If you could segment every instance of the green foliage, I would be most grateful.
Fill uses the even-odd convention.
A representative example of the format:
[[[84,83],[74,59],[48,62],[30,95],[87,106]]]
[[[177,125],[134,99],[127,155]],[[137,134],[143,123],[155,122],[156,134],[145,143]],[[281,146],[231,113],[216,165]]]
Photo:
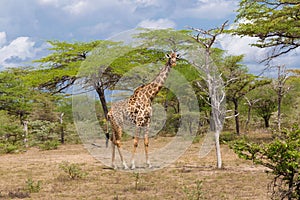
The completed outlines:
[[[219,139],[221,144],[226,144],[230,143],[230,142],[235,140],[237,139],[237,135],[233,132],[223,132],[220,134],[220,138]]]
[[[133,175],[135,179],[135,190],[138,190],[139,185],[140,181],[140,173],[138,172],[133,172]]]
[[[162,29],[158,30],[148,29],[142,29],[142,32],[136,35],[137,38],[142,39],[142,42],[145,47],[153,47],[157,49],[163,49],[169,51],[175,51],[191,48],[192,46],[188,44],[196,43],[195,42],[195,41],[191,36],[191,31],[185,30],[179,30],[179,31],[172,29]]]
[[[30,140],[31,146],[37,146],[41,149],[44,150],[48,150],[57,149],[59,144],[59,135],[60,127],[58,123],[51,122],[47,121],[38,120],[34,121],[33,121],[28,124],[29,130]]]
[[[14,69],[10,69],[3,71],[0,72],[0,110],[5,110],[9,112],[11,114],[18,116],[22,120],[26,114],[28,114],[31,109],[31,104],[32,104],[31,100],[34,93],[31,89],[23,79],[27,74],[27,70],[26,69],[18,68],[12,68]]]
[[[13,199],[17,198],[21,199],[30,198],[30,193],[38,193],[42,189],[41,184],[42,186],[42,181],[38,180],[40,181],[35,182],[32,178],[28,178],[25,182],[25,186],[23,188],[19,188],[16,190],[9,191],[8,196],[8,197]],[[1,194],[0,196],[1,198]]]
[[[34,61],[42,64],[41,65],[39,70],[33,70],[29,78],[33,86],[38,87],[41,89],[48,90],[54,93],[61,92],[72,85],[75,81],[77,79],[77,75],[82,62],[86,59],[87,55],[103,41],[93,41],[88,43],[80,42],[69,43],[65,42],[55,41],[47,41],[52,46],[48,49],[54,52],[39,60]]]
[[[299,1],[295,0],[289,1],[275,0],[271,1],[267,0],[242,0],[239,5],[238,14],[236,19],[237,27],[233,33],[244,36],[258,37],[259,39],[254,45],[263,48],[270,47],[274,47],[279,46],[278,51],[273,55],[271,55],[270,59],[277,56],[288,52],[299,47],[300,43],[300,19],[299,10],[300,6]]]
[[[241,63],[243,58],[243,54],[239,56],[229,56],[225,57],[224,62],[224,66],[222,70],[222,76],[226,86],[225,88],[226,94],[226,99],[234,104],[234,112],[236,128],[236,133],[238,134],[240,133],[239,110],[240,101],[242,97],[256,88],[260,87],[269,83],[270,81],[266,79],[261,78],[248,73],[248,69],[243,65]]]
[[[10,116],[7,112],[7,111],[0,110],[0,153],[13,153],[17,152],[23,148],[24,148],[23,141],[23,131],[20,126],[19,122],[16,121],[14,116]]]
[[[70,163],[66,161],[62,162],[59,166],[59,168],[63,170],[68,176],[69,178],[73,180],[76,179],[81,179],[87,176],[88,174],[88,173],[83,171],[81,167],[80,168],[79,164],[74,163]]]
[[[41,186],[42,182],[40,180],[36,182],[31,178],[27,179],[25,183],[26,183],[26,185],[24,189],[26,191],[30,193],[38,193],[41,189],[42,187]]]
[[[0,143],[0,153],[14,153],[19,152],[17,151],[21,148],[20,145],[8,143]]]
[[[252,99],[256,99],[259,101],[253,106],[254,110],[254,111],[258,116],[263,118],[265,123],[265,127],[268,128],[269,126],[269,121],[274,111],[275,113],[277,106],[277,97],[275,92],[272,88],[271,85],[266,85],[262,87],[253,91],[249,94],[249,97]]]
[[[57,138],[57,134],[58,123],[54,123],[49,121],[36,120],[29,123],[29,126],[30,132],[34,137],[36,140],[41,141],[53,140],[53,139]]]
[[[183,187],[183,190],[186,195],[186,196],[188,200],[197,200],[204,199],[202,188],[202,183],[204,183],[200,180],[198,180],[194,183],[197,185],[193,188],[190,188],[186,186]]]
[[[57,149],[60,143],[59,141],[54,141],[56,140],[51,141],[47,140],[49,141],[46,141],[38,145],[40,149],[45,150],[52,150]]]
[[[243,55],[239,55],[241,56],[231,56],[225,57],[224,62],[224,68],[222,69],[222,73],[223,79],[227,86],[226,87],[226,96],[228,100],[233,101],[237,99],[239,99],[247,94],[247,93],[256,88],[264,85],[270,83],[270,81],[253,75],[248,73],[248,70],[245,65],[242,65],[241,63],[243,59]]]
[[[293,199],[300,199],[300,176],[299,172],[300,166],[300,130],[297,126],[290,130],[285,130],[279,133],[275,133],[275,138],[272,142],[263,144],[257,144],[250,142],[246,140],[239,140],[234,142],[231,147],[238,156],[244,159],[248,160],[252,160],[255,164],[259,164],[269,168],[274,176],[272,187],[273,197],[284,199],[284,198]]]

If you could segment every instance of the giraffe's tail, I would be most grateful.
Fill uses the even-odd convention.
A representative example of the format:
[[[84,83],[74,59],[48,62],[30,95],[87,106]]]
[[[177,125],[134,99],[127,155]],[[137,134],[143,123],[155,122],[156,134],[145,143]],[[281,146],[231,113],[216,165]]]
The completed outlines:
[[[110,137],[109,138],[109,133],[107,133],[109,132],[105,133],[106,139],[106,148],[108,148],[109,139]]]
[[[109,122],[109,115],[107,115],[106,126],[106,131],[105,135],[106,137],[106,148],[108,148],[109,138],[110,140],[109,130],[109,126],[108,128],[109,124],[108,126]]]

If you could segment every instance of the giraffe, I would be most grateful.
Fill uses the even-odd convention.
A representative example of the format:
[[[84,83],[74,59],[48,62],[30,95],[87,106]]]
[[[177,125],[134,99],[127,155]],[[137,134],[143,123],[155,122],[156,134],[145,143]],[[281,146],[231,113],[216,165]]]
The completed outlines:
[[[122,128],[124,120],[128,120],[132,122],[135,126],[135,133],[133,141],[133,147],[131,161],[131,169],[135,169],[135,163],[134,158],[138,144],[139,138],[139,134],[142,127],[145,127],[144,139],[144,143],[146,163],[150,169],[152,166],[150,162],[148,154],[149,142],[149,133],[150,119],[152,115],[152,108],[151,104],[153,100],[164,84],[172,67],[176,66],[176,61],[180,55],[173,52],[170,54],[165,54],[168,59],[165,65],[161,70],[157,76],[149,83],[144,85],[139,86],[129,98],[116,102],[112,105],[110,110],[107,115],[111,125],[112,131],[112,135],[111,139],[112,145],[112,167],[116,169],[115,160],[115,145],[117,147],[121,161],[125,169],[129,169],[123,157],[121,150],[121,146]]]

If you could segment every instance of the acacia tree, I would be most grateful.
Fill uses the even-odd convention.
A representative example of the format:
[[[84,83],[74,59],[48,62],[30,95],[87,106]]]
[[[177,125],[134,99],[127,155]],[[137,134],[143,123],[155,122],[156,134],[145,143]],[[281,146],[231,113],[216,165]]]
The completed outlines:
[[[31,81],[40,89],[47,90],[52,94],[65,93],[72,86],[73,86],[76,80],[85,79],[81,87],[90,87],[97,92],[106,117],[108,110],[105,95],[105,90],[113,84],[116,80],[115,76],[109,68],[104,73],[99,71],[101,64],[94,63],[93,67],[98,69],[86,73],[82,73],[83,64],[90,54],[100,47],[101,45],[107,48],[111,46],[117,45],[117,43],[97,40],[98,41],[87,42],[89,43],[79,42],[70,43],[57,41],[49,41],[51,48],[48,49],[54,52],[43,58],[35,61],[41,63],[40,69],[32,71],[32,74],[35,74],[35,79]],[[91,67],[87,68],[91,70]],[[104,76],[99,76],[100,74]]]
[[[273,48],[270,55],[263,61],[269,61],[274,58],[298,48],[300,45],[300,15],[299,8],[300,10],[300,5],[299,1],[295,0],[241,0],[239,5],[238,14],[236,19],[237,27],[234,31],[235,34],[243,36],[258,37],[258,41],[252,45],[262,48]]]
[[[13,68],[1,72],[0,75],[0,110],[6,110],[10,114],[19,117],[20,123],[23,121],[30,112],[32,104],[32,98],[34,94],[34,90],[27,85],[23,79],[27,75],[28,71],[27,69],[17,68]]]
[[[40,68],[31,72],[35,75],[35,79],[31,82],[41,89],[50,91],[53,94],[66,92],[69,87],[73,85],[77,78],[81,78],[77,76],[77,74],[82,62],[87,58],[88,54],[103,41],[93,41],[88,43],[80,42],[69,43],[65,42],[55,41],[47,41],[52,46],[48,49],[53,52],[52,53],[34,62],[40,63]]]
[[[258,77],[251,74],[247,73],[247,68],[243,65],[239,63],[243,60],[243,55],[239,55],[241,56],[229,56],[225,58],[224,65],[223,73],[222,75],[224,80],[226,84],[226,98],[234,104],[234,115],[237,135],[241,134],[240,133],[239,107],[240,100],[248,93],[256,88],[269,83],[269,81],[268,80],[260,79]]]
[[[277,106],[276,92],[275,94],[275,92],[271,86],[272,85],[266,85],[252,91],[249,96],[251,96],[252,99],[259,99],[259,103],[258,103],[253,106],[254,110],[258,116],[262,117],[264,121],[265,126],[267,129],[270,125],[269,121],[274,111],[275,113]]]

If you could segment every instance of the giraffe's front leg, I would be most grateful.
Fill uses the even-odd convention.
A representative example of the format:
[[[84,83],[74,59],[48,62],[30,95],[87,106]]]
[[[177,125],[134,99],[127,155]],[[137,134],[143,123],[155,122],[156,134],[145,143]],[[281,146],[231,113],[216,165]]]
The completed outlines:
[[[117,167],[115,163],[115,144],[113,140],[112,142],[112,167],[113,169],[117,169]]]
[[[121,150],[121,144],[122,132],[122,128],[120,126],[115,130],[117,130],[116,132],[115,145],[117,146],[120,158],[123,165],[124,169],[128,169],[127,165],[123,157]]]
[[[134,157],[136,152],[136,150],[138,146],[139,136],[139,132],[140,128],[138,127],[136,127],[135,134],[133,141],[133,148],[131,160],[131,169],[135,169],[136,168],[135,163]]]
[[[146,163],[150,169],[151,167],[152,169],[152,166],[150,162],[148,153],[149,149],[148,150],[149,146],[149,135],[148,137],[149,130],[147,126],[146,131],[144,138],[145,153],[146,159]]]

